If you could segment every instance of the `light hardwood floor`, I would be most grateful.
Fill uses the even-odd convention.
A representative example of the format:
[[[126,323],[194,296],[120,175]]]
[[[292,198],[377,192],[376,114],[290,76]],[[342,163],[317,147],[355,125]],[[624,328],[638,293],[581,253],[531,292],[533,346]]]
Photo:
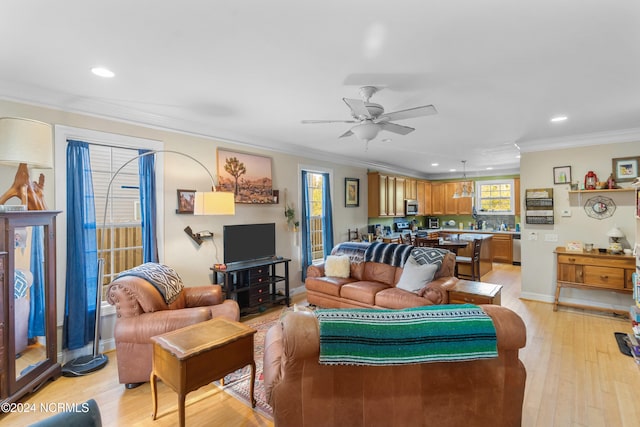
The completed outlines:
[[[618,427],[640,425],[640,405],[637,398],[640,387],[640,369],[633,360],[618,351],[613,332],[630,332],[630,321],[608,315],[564,308],[554,313],[550,304],[519,299],[520,289],[520,268],[501,264],[494,264],[494,270],[483,277],[483,281],[504,285],[502,304],[519,313],[527,326],[527,347],[519,354],[527,369],[527,379],[522,426],[527,427],[605,426]],[[10,414],[0,419],[0,426],[24,426],[49,415],[38,410],[40,403],[81,402],[90,398],[97,399],[105,426],[174,426],[177,422],[177,398],[175,393],[159,382],[159,418],[155,422],[150,419],[151,407],[150,386],[146,384],[134,390],[126,390],[118,382],[114,353],[109,353],[110,361],[105,369],[82,378],[61,378],[22,400],[37,407],[34,413]],[[273,426],[272,422],[254,412],[246,405],[212,386],[207,386],[187,396],[186,420],[188,426]]]

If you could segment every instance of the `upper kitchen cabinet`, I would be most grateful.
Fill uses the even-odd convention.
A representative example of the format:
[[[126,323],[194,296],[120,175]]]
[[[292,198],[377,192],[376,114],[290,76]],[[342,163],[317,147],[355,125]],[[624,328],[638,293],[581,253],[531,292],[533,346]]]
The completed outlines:
[[[418,181],[417,184],[418,216],[427,215],[432,215],[432,196],[431,183],[426,181]]]
[[[462,187],[466,186],[467,189],[472,190],[473,183],[465,181],[457,181],[451,182],[444,183],[444,214],[451,215],[472,215],[472,197],[453,198],[454,193],[462,191]]]
[[[404,195],[406,199],[417,200],[418,200],[418,180],[410,178],[406,178],[404,184]]]
[[[445,187],[444,183],[438,182],[431,182],[431,215],[445,215]]]
[[[385,217],[404,216],[405,184],[405,179],[403,178],[386,175],[371,171],[368,175],[368,217]]]

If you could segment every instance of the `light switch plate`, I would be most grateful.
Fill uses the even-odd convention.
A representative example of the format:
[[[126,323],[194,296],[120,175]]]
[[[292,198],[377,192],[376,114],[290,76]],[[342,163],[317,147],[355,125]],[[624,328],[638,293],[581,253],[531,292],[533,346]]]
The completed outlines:
[[[569,209],[563,209],[561,212],[561,216],[564,217],[571,217],[571,210]]]
[[[528,234],[528,240],[537,240],[537,232],[533,231],[530,231]]]
[[[556,234],[545,234],[545,241],[550,242],[557,242],[558,240],[558,235]]]

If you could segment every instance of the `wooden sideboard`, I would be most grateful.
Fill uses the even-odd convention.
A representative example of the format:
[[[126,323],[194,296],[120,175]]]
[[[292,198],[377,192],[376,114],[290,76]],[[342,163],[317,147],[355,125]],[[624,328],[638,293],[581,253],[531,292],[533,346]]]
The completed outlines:
[[[602,253],[597,251],[585,252],[574,252],[568,251],[563,247],[559,247],[555,250],[557,261],[557,283],[554,302],[554,312],[559,305],[587,309],[612,312],[622,315],[628,315],[628,310],[621,310],[613,308],[606,308],[572,303],[560,300],[560,294],[563,287],[579,288],[584,289],[614,291],[631,295],[633,291],[631,276],[635,270],[635,258],[631,256]]]

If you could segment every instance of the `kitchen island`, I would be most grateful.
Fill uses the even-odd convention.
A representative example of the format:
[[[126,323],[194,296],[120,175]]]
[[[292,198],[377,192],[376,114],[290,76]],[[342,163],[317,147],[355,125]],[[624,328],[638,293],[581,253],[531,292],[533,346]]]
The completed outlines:
[[[494,236],[488,233],[474,233],[472,229],[465,232],[463,230],[447,231],[439,231],[439,235],[445,239],[456,239],[465,240],[469,242],[467,246],[458,250],[458,256],[472,257],[473,244],[471,243],[476,239],[481,239],[482,243],[480,253],[480,276],[483,276],[492,270],[493,254],[493,249],[492,240]],[[460,264],[458,267],[458,273],[469,276],[471,275],[471,270],[469,265]]]

